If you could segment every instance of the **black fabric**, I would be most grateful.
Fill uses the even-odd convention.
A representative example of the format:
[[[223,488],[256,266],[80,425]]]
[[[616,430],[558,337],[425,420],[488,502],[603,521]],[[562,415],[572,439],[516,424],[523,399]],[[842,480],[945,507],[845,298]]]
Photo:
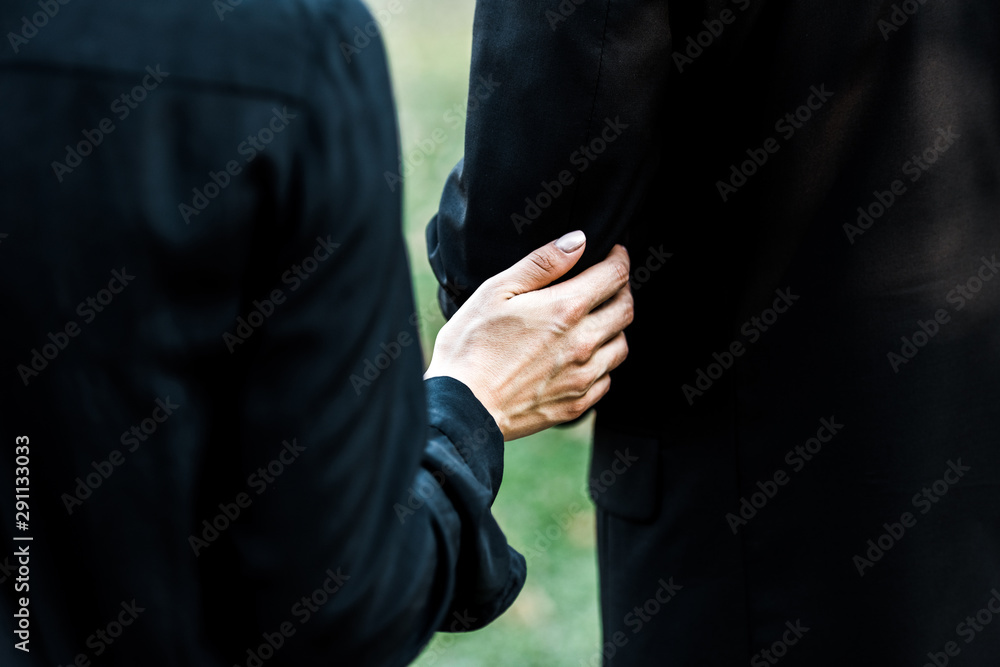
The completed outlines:
[[[465,156],[453,173],[427,231],[429,254],[449,310],[494,271],[562,233],[579,228],[590,238],[583,266],[603,258],[613,243],[624,242],[630,251],[636,317],[628,332],[630,357],[612,376],[612,388],[597,410],[593,477],[635,438],[657,440],[659,453],[639,460],[622,478],[626,485],[596,495],[605,653],[609,665],[833,665],[994,664],[1000,651],[1000,625],[973,626],[1000,583],[1000,279],[1000,96],[1000,10],[995,3],[971,0],[945,3],[607,0],[532,6],[481,0],[477,4],[471,79],[491,75],[501,84],[489,98],[470,103]],[[636,628],[637,610],[649,601],[658,612]],[[904,512],[914,521],[897,538]]]
[[[400,220],[400,196],[387,190],[382,175],[397,163],[398,141],[384,52],[378,39],[356,53],[341,51],[372,18],[359,2],[244,2],[218,14],[212,3],[66,3],[25,41],[0,50],[0,233],[0,289],[5,310],[0,345],[5,376],[0,386],[0,466],[4,503],[0,611],[9,629],[21,596],[30,596],[30,654],[16,649],[9,630],[0,650],[3,665],[109,664],[115,665],[402,665],[412,659],[437,628],[461,632],[488,623],[511,604],[524,581],[524,559],[509,547],[489,511],[502,475],[503,439],[490,415],[463,384],[446,377],[421,383],[422,358]],[[30,439],[30,528],[22,533],[14,524],[15,435]],[[15,590],[18,562],[13,535],[30,535],[30,590]],[[26,6],[3,2],[5,25],[12,26]]]

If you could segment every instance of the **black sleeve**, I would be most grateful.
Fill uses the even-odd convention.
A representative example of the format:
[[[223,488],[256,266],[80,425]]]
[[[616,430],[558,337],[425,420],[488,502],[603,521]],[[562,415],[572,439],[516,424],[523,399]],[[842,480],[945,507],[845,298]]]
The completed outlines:
[[[640,205],[660,158],[656,150],[656,120],[662,114],[663,96],[671,43],[666,3],[658,0],[594,0],[545,4],[478,0],[476,9],[464,160],[457,165],[445,186],[438,213],[426,228],[430,261],[441,285],[440,299],[446,315],[450,315],[485,279],[512,264],[528,252],[575,228],[585,230],[589,245],[577,271],[602,259],[614,243],[623,242],[627,223]]]
[[[524,559],[510,548],[490,512],[502,471],[503,441],[492,418],[466,387],[449,378],[422,382],[423,363],[401,221],[401,197],[387,188],[384,173],[398,170],[398,139],[386,59],[379,40],[363,34],[377,24],[359,0],[245,3],[220,16],[210,4],[141,2],[87,7],[70,3],[31,41],[32,53],[0,53],[0,170],[0,296],[6,309],[0,332],[0,442],[0,484],[4,498],[13,499],[15,436],[31,436],[31,653],[15,649],[13,639],[0,648],[0,665],[92,664],[203,667],[223,665],[402,665],[412,660],[436,630],[467,630],[486,624],[511,605],[525,578]],[[12,619],[22,591],[14,591],[14,510],[0,522],[0,613]],[[115,127],[71,173],[53,172],[52,160],[59,160],[106,117]],[[108,104],[162,69],[164,80],[122,121]],[[91,634],[122,617],[124,604],[139,619],[103,645]]]
[[[284,665],[396,665],[411,661],[436,630],[469,630],[483,626],[509,607],[524,583],[525,560],[508,545],[490,510],[502,475],[503,439],[495,421],[466,386],[448,377],[422,382],[423,362],[400,219],[400,196],[385,187],[384,176],[399,156],[390,83],[381,46],[374,42],[348,63],[333,39],[305,93],[309,102],[295,132],[297,168],[289,176],[289,239],[279,245],[265,244],[277,269],[299,262],[320,239],[339,246],[295,289],[287,289],[281,312],[260,328],[255,348],[237,352],[252,355],[243,396],[241,466],[249,472],[278,455],[286,441],[299,449],[283,474],[254,500],[246,521],[233,526],[237,560],[254,586],[255,627],[268,632],[290,621],[297,635],[280,653]],[[364,12],[324,17],[341,37],[371,18]]]

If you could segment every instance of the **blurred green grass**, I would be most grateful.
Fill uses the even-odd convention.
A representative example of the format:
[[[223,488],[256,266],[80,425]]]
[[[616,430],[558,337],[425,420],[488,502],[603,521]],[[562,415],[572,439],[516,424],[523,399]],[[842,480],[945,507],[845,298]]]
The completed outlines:
[[[508,444],[505,460],[505,478],[493,512],[514,547],[529,557],[527,585],[513,607],[492,625],[478,632],[463,634],[438,634],[416,662],[417,667],[470,667],[502,665],[561,667],[589,665],[600,645],[593,507],[585,492],[592,419],[588,418],[571,428],[552,430]],[[392,14],[389,0],[368,0],[369,9],[379,18],[388,53],[399,119],[402,155],[407,165],[404,171],[404,226],[425,354],[428,358],[436,334],[444,321],[436,305],[436,282],[427,261],[424,228],[438,207],[442,185],[463,151],[465,105],[468,87],[474,0],[399,0],[400,12]]]

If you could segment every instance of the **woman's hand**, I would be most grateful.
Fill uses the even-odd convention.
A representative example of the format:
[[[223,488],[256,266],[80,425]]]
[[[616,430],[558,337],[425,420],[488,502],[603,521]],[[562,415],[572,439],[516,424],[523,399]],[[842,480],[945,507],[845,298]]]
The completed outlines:
[[[624,246],[615,246],[605,260],[572,279],[551,287],[545,287],[569,271],[582,255],[587,239],[577,230],[533,252],[512,267],[484,282],[437,335],[431,363],[424,377],[451,376],[467,385],[493,416],[507,441],[531,434],[582,415],[606,393],[610,385],[609,372],[625,360],[628,350],[623,330],[633,319],[633,302],[628,282],[630,264]]]

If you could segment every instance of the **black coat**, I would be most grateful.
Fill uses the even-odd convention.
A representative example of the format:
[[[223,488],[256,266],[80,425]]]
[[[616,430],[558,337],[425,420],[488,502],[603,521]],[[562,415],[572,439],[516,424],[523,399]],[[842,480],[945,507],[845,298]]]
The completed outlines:
[[[447,377],[421,383],[422,358],[400,221],[400,197],[386,186],[383,174],[397,166],[398,142],[385,58],[379,40],[344,51],[373,20],[357,1],[52,3],[54,14],[0,49],[0,289],[4,313],[0,336],[0,487],[4,506],[0,563],[1,665],[403,665],[414,657],[436,628],[458,631],[481,627],[508,607],[523,583],[524,559],[509,548],[489,510],[502,473],[503,440],[492,418],[464,385]],[[27,487],[26,531],[15,527],[15,484]],[[25,12],[31,22],[38,6],[2,2],[5,27]],[[27,635],[14,636],[23,605],[27,598]]]
[[[630,250],[636,315],[628,334],[631,356],[612,376],[612,388],[598,408],[591,486],[597,507],[605,656],[614,665],[790,665],[921,665],[936,660],[986,667],[1000,656],[1000,627],[984,623],[1000,611],[1000,51],[1000,10],[995,2],[707,2],[556,0],[531,4],[478,2],[471,79],[490,75],[500,84],[489,97],[470,96],[465,156],[452,175],[428,232],[430,259],[440,281],[462,298],[484,280],[533,248],[577,227],[589,235],[585,264],[596,262],[618,241]]]

